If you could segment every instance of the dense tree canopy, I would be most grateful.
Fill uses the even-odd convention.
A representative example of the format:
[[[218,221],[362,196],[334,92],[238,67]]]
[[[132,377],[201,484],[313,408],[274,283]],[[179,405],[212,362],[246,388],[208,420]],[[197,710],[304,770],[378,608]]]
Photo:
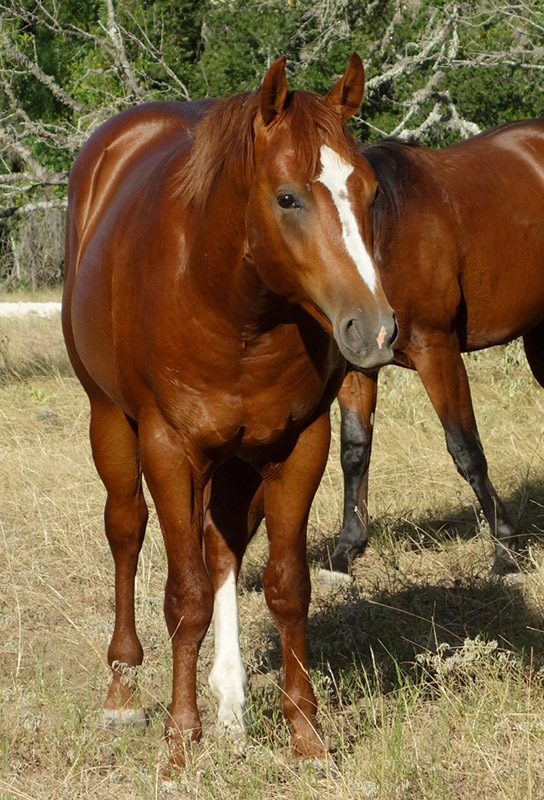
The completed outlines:
[[[342,72],[352,49],[359,52],[367,68],[367,91],[362,113],[353,121],[354,131],[363,141],[389,135],[416,139],[428,144],[442,145],[507,120],[544,115],[544,93],[541,88],[544,65],[544,12],[541,0],[458,0],[368,0],[151,0],[0,0],[0,224],[0,279],[24,280],[21,269],[23,239],[33,228],[42,229],[44,216],[62,211],[69,165],[92,129],[121,108],[149,99],[184,100],[257,88],[268,65],[281,54],[287,55],[291,85],[324,93]]]

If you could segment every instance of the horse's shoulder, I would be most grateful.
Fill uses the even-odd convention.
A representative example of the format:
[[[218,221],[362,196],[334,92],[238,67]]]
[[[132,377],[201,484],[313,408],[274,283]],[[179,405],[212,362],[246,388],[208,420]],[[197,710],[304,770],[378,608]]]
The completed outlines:
[[[145,175],[149,157],[154,158],[154,154],[160,153],[160,161],[166,162],[174,156],[188,150],[190,142],[190,131],[209,110],[213,103],[210,99],[187,103],[165,102],[153,102],[137,105],[121,112],[103,123],[91,136],[77,158],[72,168],[69,181],[70,212],[79,219],[81,226],[103,208],[118,186],[127,185],[126,176],[140,174]]]

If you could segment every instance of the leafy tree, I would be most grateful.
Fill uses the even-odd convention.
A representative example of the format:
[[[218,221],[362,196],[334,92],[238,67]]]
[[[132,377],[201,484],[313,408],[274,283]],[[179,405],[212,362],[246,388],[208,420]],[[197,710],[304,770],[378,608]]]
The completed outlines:
[[[269,63],[285,53],[292,86],[324,93],[345,68],[351,50],[359,51],[367,68],[367,89],[363,111],[351,124],[363,141],[391,134],[440,146],[506,120],[544,115],[544,95],[539,87],[544,66],[544,11],[541,0],[374,0],[364,3],[351,0],[99,0],[0,0],[0,220],[4,220],[4,241],[0,243],[5,275],[9,276],[17,256],[17,233],[30,214],[63,207],[69,166],[91,131],[106,118],[129,105],[151,99],[186,100],[206,95],[219,96],[257,88]]]

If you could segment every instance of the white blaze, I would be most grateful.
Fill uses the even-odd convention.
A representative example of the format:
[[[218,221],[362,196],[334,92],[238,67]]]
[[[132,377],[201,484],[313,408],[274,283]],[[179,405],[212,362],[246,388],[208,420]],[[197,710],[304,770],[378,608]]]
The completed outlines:
[[[218,726],[225,729],[233,739],[244,737],[245,726],[244,719],[245,700],[247,677],[240,653],[238,629],[238,607],[235,574],[231,572],[216,594],[214,600],[214,623],[215,655],[213,667],[209,677],[209,685],[219,704],[218,713]]]
[[[316,180],[324,185],[329,191],[338,212],[342,228],[343,238],[347,251],[354,262],[359,273],[371,291],[375,291],[377,280],[374,265],[360,234],[359,227],[352,208],[347,189],[347,181],[354,168],[327,145],[322,145],[320,152],[320,158],[322,169]]]

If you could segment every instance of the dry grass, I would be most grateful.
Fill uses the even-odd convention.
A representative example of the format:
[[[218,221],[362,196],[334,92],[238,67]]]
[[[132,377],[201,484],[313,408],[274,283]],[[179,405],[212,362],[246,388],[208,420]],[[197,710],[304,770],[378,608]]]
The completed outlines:
[[[165,560],[156,519],[151,519],[137,581],[137,616],[147,658],[141,671],[142,693],[152,721],[147,731],[111,735],[96,728],[96,713],[104,696],[108,675],[105,656],[113,619],[112,564],[102,528],[103,490],[92,465],[88,448],[86,399],[66,364],[57,320],[0,321],[0,336],[8,337],[7,363],[0,361],[0,798],[7,798],[195,798],[311,798],[407,800],[544,799],[544,701],[543,549],[538,539],[544,528],[543,394],[530,377],[518,344],[468,358],[477,411],[493,480],[522,529],[530,534],[527,573],[517,581],[500,581],[489,576],[492,546],[468,486],[457,476],[445,450],[441,429],[415,375],[390,368],[382,374],[371,482],[372,547],[358,563],[353,585],[332,590],[315,585],[309,627],[312,675],[320,701],[322,729],[335,745],[335,760],[324,766],[289,761],[286,747],[288,738],[277,709],[280,668],[278,640],[258,586],[267,548],[261,535],[250,548],[241,586],[241,628],[243,652],[250,678],[251,738],[242,754],[213,736],[214,707],[206,682],[213,654],[210,636],[204,642],[199,673],[200,706],[208,733],[173,790],[157,782],[157,757],[170,689],[170,650],[161,611]],[[341,516],[341,484],[336,436],[329,465],[312,513],[309,553],[313,571],[330,546]]]
[[[0,302],[60,302],[62,294],[62,289],[58,284],[54,286],[43,286],[33,290],[29,288],[8,288],[0,289]]]

